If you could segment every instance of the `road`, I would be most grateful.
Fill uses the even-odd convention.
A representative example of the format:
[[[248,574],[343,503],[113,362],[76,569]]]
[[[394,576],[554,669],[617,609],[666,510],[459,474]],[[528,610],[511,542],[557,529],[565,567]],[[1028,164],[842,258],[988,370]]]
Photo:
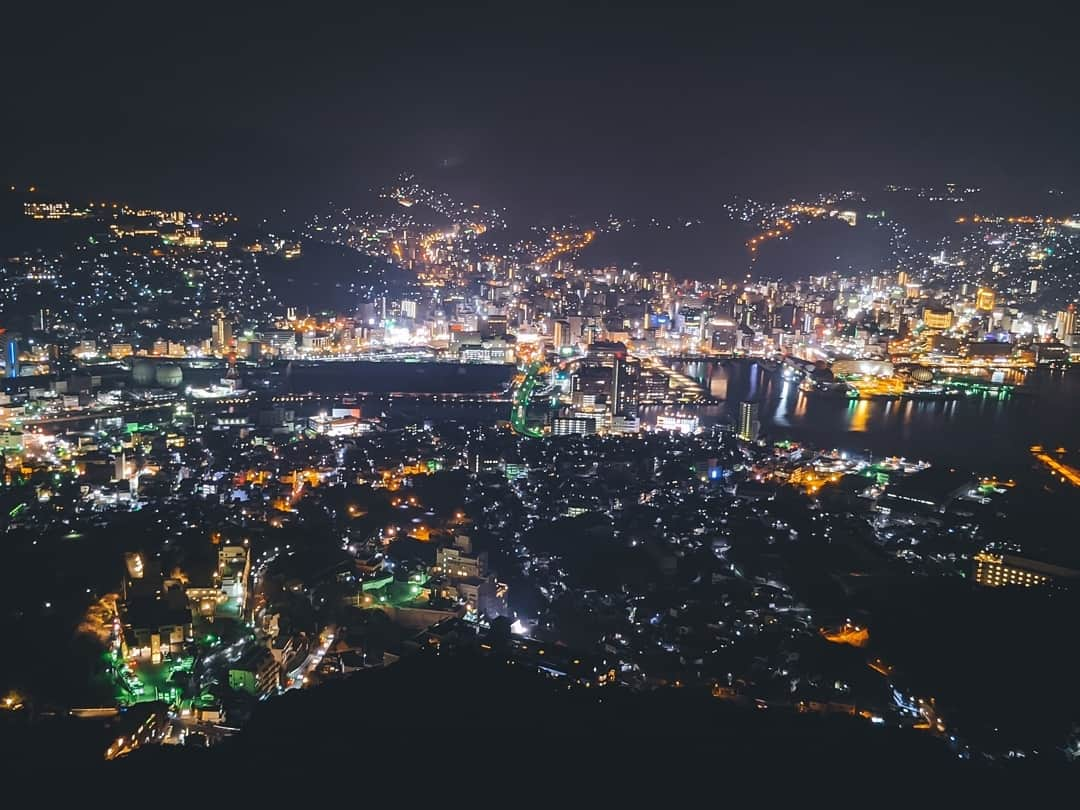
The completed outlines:
[[[1052,472],[1061,477],[1062,481],[1066,481],[1076,487],[1080,487],[1080,470],[1064,463],[1054,458],[1040,448],[1032,448],[1032,453],[1035,459],[1051,470]]]
[[[527,368],[524,378],[513,394],[510,422],[513,429],[518,434],[534,438],[541,438],[544,434],[542,429],[528,426],[527,419],[528,407],[533,393],[539,381],[539,375],[543,366],[538,362],[532,362]]]

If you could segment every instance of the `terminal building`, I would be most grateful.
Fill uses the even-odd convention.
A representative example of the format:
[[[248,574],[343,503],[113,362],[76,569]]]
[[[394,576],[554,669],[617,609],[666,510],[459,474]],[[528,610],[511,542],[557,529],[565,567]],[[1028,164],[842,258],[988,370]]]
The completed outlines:
[[[971,476],[951,468],[928,468],[890,484],[885,494],[878,502],[878,511],[894,517],[916,521],[938,520],[952,502],[968,493],[977,483]]]

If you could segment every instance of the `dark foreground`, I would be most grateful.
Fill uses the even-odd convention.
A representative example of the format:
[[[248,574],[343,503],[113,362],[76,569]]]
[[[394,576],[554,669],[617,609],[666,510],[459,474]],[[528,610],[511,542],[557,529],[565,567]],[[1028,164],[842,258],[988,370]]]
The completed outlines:
[[[1051,790],[1074,781],[1078,772],[1068,766],[994,765],[959,761],[938,741],[915,732],[875,728],[858,719],[814,717],[733,707],[702,693],[682,689],[642,695],[620,690],[567,690],[554,682],[490,658],[435,654],[411,657],[391,668],[364,673],[308,691],[291,693],[263,705],[241,735],[208,751],[166,747],[143,749],[117,762],[68,767],[44,741],[4,745],[5,783],[40,797],[63,793],[76,800],[94,790],[190,803],[226,796],[284,801],[286,797],[307,796],[312,803],[401,801],[456,805],[466,795],[484,804],[575,805],[587,798],[687,801],[693,797],[753,797],[769,806],[781,795],[821,796],[842,804],[884,801],[909,791],[926,799],[955,791],[981,796],[1004,788]]]

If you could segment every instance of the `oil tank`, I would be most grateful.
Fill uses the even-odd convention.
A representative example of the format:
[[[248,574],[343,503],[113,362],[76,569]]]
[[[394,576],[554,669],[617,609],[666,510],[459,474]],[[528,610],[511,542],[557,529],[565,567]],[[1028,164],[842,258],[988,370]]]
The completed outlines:
[[[134,385],[138,387],[148,387],[155,384],[156,365],[152,360],[146,359],[138,359],[133,363],[132,370],[132,376]]]
[[[912,370],[911,375],[912,379],[920,383],[928,383],[932,381],[934,377],[932,370],[925,367],[917,367]]]
[[[183,377],[183,373],[180,366],[173,364],[163,364],[157,367],[155,377],[158,386],[165,388],[176,388],[182,383]]]

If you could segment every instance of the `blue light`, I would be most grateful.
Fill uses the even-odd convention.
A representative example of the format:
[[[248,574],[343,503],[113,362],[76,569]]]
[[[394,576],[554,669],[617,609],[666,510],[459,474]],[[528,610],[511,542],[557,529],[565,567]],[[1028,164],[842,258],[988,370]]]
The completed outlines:
[[[8,377],[18,377],[18,345],[16,339],[9,339],[7,345],[6,371]]]

